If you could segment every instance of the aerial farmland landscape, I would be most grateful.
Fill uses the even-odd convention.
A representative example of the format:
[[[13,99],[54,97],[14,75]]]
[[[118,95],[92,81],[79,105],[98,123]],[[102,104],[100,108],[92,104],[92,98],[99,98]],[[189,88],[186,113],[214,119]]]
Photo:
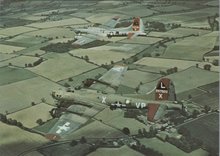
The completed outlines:
[[[111,0],[0,0],[0,156],[141,156],[219,156],[219,150],[219,12],[219,0],[125,0],[119,1]]]

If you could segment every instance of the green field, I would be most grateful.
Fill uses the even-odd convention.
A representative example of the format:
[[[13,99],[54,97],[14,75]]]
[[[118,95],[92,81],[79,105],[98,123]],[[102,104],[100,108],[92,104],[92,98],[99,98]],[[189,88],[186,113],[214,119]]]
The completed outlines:
[[[173,145],[166,142],[164,142],[156,138],[153,138],[149,139],[145,138],[143,139],[139,139],[141,143],[142,144],[149,148],[153,148],[154,150],[158,151],[164,155],[162,156],[208,156],[208,154],[205,150],[201,149],[196,150],[190,153],[186,153],[181,150]]]
[[[8,67],[1,67],[0,70],[0,86],[3,85],[4,85],[20,81],[29,79],[35,77],[36,77],[36,75],[27,70],[18,68]]]

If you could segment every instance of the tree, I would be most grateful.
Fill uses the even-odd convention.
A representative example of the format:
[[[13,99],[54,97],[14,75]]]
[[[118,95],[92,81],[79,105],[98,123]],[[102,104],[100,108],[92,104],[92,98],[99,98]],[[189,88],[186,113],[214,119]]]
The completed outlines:
[[[70,146],[75,146],[79,143],[75,140],[72,140],[70,144]]]
[[[43,124],[43,120],[41,119],[39,119],[35,122],[39,125],[42,125]]]
[[[7,118],[6,115],[2,114],[0,114],[0,121],[4,122],[5,124],[7,122]]]
[[[194,118],[198,118],[197,117],[199,113],[199,111],[198,110],[194,110],[192,113],[192,117]]]
[[[83,58],[87,61],[89,61],[89,57],[87,55]]]
[[[211,107],[207,105],[204,106],[205,113],[208,113],[211,109]]]
[[[72,81],[74,80],[70,77],[69,79],[68,77],[68,81]]]
[[[130,135],[130,131],[129,128],[126,127],[125,126],[122,130],[123,133],[127,135]]]
[[[210,72],[211,68],[211,65],[209,64],[205,64],[204,67],[205,70],[209,70]]]
[[[83,136],[82,136],[80,140],[80,143],[83,144],[87,142],[86,138]]]
[[[65,84],[64,82],[64,87],[70,87],[70,85],[66,82]]]
[[[142,130],[140,129],[138,129],[138,134],[139,136],[143,136]]]
[[[219,66],[219,60],[215,60],[217,59],[213,60],[212,64],[215,66]]]

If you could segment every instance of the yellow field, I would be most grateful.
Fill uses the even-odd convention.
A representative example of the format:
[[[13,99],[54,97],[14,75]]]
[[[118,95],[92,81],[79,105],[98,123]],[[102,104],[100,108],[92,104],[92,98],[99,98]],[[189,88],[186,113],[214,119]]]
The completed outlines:
[[[147,128],[145,129],[148,130],[147,126],[134,119],[130,118],[124,118],[124,111],[120,110],[117,110],[113,111],[108,108],[107,108],[101,112],[97,115],[96,114],[95,118],[101,120],[108,125],[110,125],[121,130],[125,127],[128,127],[130,129],[130,133],[133,134],[137,134],[139,129]]]
[[[190,37],[183,40],[177,42],[173,44],[169,45],[164,54],[162,57],[169,58],[178,59],[182,59],[193,60],[202,61],[203,57],[204,54],[212,50],[215,45],[215,42],[217,38],[217,36],[216,32],[213,32],[202,36],[196,37]]]
[[[30,64],[28,63],[34,64],[32,63],[36,61],[40,58],[29,56],[19,56],[14,58],[13,58],[9,60],[2,62],[0,62],[0,66],[8,65],[10,63],[13,65],[21,67],[25,67],[25,64]]]
[[[65,26],[69,25],[82,24],[87,23],[86,21],[79,18],[71,18],[69,19],[65,19],[57,21],[50,21],[39,23],[33,23],[26,26],[29,26],[39,28],[47,28],[54,27]]]
[[[41,120],[46,121],[52,118],[49,112],[54,107],[47,104],[42,103],[34,106],[32,106],[23,110],[13,113],[9,115],[8,114],[8,118],[16,119],[18,121],[22,123],[25,127],[32,128],[38,125],[36,122],[39,119],[43,119]],[[36,113],[37,112],[39,113]]]
[[[50,37],[54,38],[56,37],[63,38],[63,36],[68,37],[66,38],[71,37],[73,38],[75,35],[75,33],[66,28],[48,28],[50,29],[45,29],[32,32],[28,33],[25,34],[28,35],[34,36],[39,35],[37,36],[41,35],[43,37]]]
[[[31,102],[40,103],[42,98],[45,98],[47,103],[54,104],[54,98],[53,100],[50,94],[53,90],[56,90],[63,87],[59,85],[41,77],[36,77],[27,80],[21,81],[6,85],[0,86],[0,113],[5,113],[5,111],[12,112],[14,112],[31,106]]]
[[[49,141],[45,138],[39,135],[28,132],[20,129],[20,128],[13,126],[9,126],[1,122],[0,123],[0,127],[1,131],[0,136],[1,139],[0,144],[0,152],[2,156],[14,156],[29,149],[37,147],[43,144],[48,142]]]
[[[190,153],[186,153],[173,145],[166,142],[164,142],[156,138],[146,139],[147,138],[143,139],[139,139],[141,143],[142,144],[143,144],[147,147],[152,148],[157,151],[158,151],[164,155],[165,156],[169,156],[173,155],[178,156],[207,156],[208,154],[209,153],[202,149],[200,149],[196,150]]]
[[[156,58],[150,57],[146,57],[136,62],[135,63],[135,64],[139,64],[144,65],[155,67],[160,67],[171,68],[176,67],[179,69],[177,70],[182,70],[188,68],[192,66],[196,66],[197,63],[201,63],[197,61],[178,60],[172,59]]]
[[[127,39],[119,41],[122,43],[128,43],[143,44],[153,44],[160,41],[161,40],[163,40],[159,38],[147,37],[138,36],[131,39]]]
[[[96,66],[92,64],[86,62],[86,61],[72,57],[68,54],[59,54],[53,53],[50,55],[49,53],[48,60],[35,67],[31,68],[28,69],[33,72],[46,77],[54,81],[59,81],[79,74],[91,69],[95,68]]]
[[[87,125],[77,130],[73,133],[68,136],[68,138],[72,138],[79,139],[83,136],[90,138],[97,138],[114,137],[121,136],[122,134],[121,132],[111,127],[101,123],[102,122],[97,121],[93,121],[95,122],[90,123]]]
[[[1,35],[12,36],[20,34],[27,32],[33,31],[38,29],[23,26],[19,26],[17,27],[8,28],[4,29],[1,29],[0,32]]]
[[[116,52],[108,50],[99,51],[95,50],[85,49],[79,49],[75,50],[69,52],[75,56],[79,56],[79,57],[88,55],[90,61],[100,65],[103,64],[110,64],[111,62],[112,61],[116,62],[122,60],[122,58],[128,58],[134,54],[129,54],[121,52]]]
[[[144,155],[140,153],[136,151],[135,151],[127,146],[125,145],[119,148],[99,148],[94,152],[91,153],[87,156],[113,156],[111,155],[120,156],[142,156]]]
[[[8,54],[12,53],[25,49],[25,47],[21,47],[8,45],[0,44],[0,53],[8,53]]]
[[[150,31],[149,36],[162,37],[180,37],[189,35],[193,34],[198,35],[196,34],[200,35],[203,35],[211,32],[208,30],[195,29],[185,28],[177,28],[166,32],[151,32]]]

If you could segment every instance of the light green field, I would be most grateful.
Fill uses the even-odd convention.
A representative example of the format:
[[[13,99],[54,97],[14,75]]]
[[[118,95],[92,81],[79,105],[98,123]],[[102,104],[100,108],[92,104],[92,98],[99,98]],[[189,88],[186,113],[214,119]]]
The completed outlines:
[[[136,151],[135,151],[127,146],[125,145],[119,148],[99,148],[94,152],[90,153],[88,156],[112,156],[112,155],[119,156],[119,155],[122,156],[142,156],[144,155],[140,153]]]
[[[48,42],[53,43],[60,43],[58,42],[63,43],[68,43],[66,42],[70,41],[74,39],[73,36],[69,38],[65,38],[55,39]]]
[[[83,57],[87,55],[88,56],[90,61],[95,63],[99,65],[104,64],[110,64],[112,60],[113,61],[116,62],[122,60],[122,58],[128,58],[134,54],[128,54],[121,52],[116,52],[108,50],[99,51],[95,50],[83,49],[75,49],[77,50],[73,50],[68,53],[70,53],[74,55],[75,56],[79,56],[79,57],[83,56]]]
[[[0,61],[6,60],[17,56],[16,54],[10,54],[0,53]]]
[[[188,68],[192,66],[196,66],[197,63],[201,63],[197,61],[178,60],[172,59],[157,58],[149,57],[146,57],[134,63],[136,64],[145,65],[153,67],[161,67],[170,68],[177,67],[178,69],[178,71]]]
[[[137,44],[153,44],[160,41],[161,40],[163,40],[159,38],[147,37],[138,36],[130,39],[127,39],[119,41],[121,43],[127,43],[130,44],[128,43]]]
[[[68,136],[68,138],[80,139],[83,136],[90,138],[100,138],[113,137],[117,137],[123,135],[121,132],[113,128],[98,121],[93,121],[93,122],[88,124],[81,128],[76,131]]]
[[[211,51],[215,45],[215,42],[218,36],[217,36],[216,32],[214,32],[201,36],[197,37],[193,37],[185,38],[184,40],[178,41],[175,43],[168,46],[164,54],[164,55],[161,56],[165,58],[180,59],[193,60],[198,61],[202,61],[203,59],[203,55],[206,53]]]
[[[0,53],[6,53],[10,54],[21,50],[25,49],[25,47],[21,47],[8,45],[0,44]]]
[[[1,140],[0,145],[0,152],[2,156],[14,156],[20,154],[20,153],[25,151],[28,149],[35,148],[43,144],[48,142],[48,140],[42,136],[32,133],[25,131],[19,128],[14,126],[10,126],[0,122],[0,127],[1,131],[0,136]]]
[[[207,71],[199,68],[193,67],[191,67],[186,70],[173,74],[166,76],[166,77],[171,79],[173,82],[175,86],[176,93],[180,93],[191,89],[196,88],[203,85],[218,81],[219,79],[219,74],[220,73]],[[143,93],[146,93],[152,90],[156,85],[158,80],[148,83],[145,84],[140,87],[140,91]]]
[[[186,10],[190,9],[184,6],[174,5],[171,5],[167,6],[157,6],[152,9],[160,12],[170,12],[177,11]]]
[[[36,21],[41,20],[46,18],[48,16],[44,16],[30,15],[26,15],[28,16],[24,16],[20,17],[20,18],[28,20]]]
[[[182,26],[199,27],[203,27],[209,28],[209,23],[208,25],[207,18],[208,16],[212,16],[218,13],[218,8],[208,7],[210,8],[205,8],[200,10],[196,10],[191,12],[177,13],[174,14],[160,15],[147,18],[145,19],[148,20],[153,21],[157,21],[165,23],[175,23],[182,24]]]
[[[39,119],[43,119],[41,120],[46,121],[52,118],[49,112],[54,107],[43,103],[32,106],[23,110],[13,113],[7,116],[9,118],[16,119],[16,120],[21,122],[25,126],[29,128],[32,128],[38,125],[36,122]],[[37,112],[39,113],[36,113]]]
[[[10,63],[15,66],[24,67],[25,67],[25,64],[29,64],[30,62],[32,64],[39,59],[39,58],[31,56],[19,56],[17,57],[16,57],[6,61],[0,62],[0,66],[6,66]]]
[[[92,22],[93,23],[98,23],[103,24],[108,21],[112,19],[113,17],[117,16],[124,17],[124,15],[122,15],[115,13],[99,13],[95,14],[86,18],[88,20]]]
[[[166,142],[164,142],[156,138],[153,138],[149,139],[145,138],[143,139],[139,139],[141,143],[142,145],[143,143],[146,147],[151,148],[152,148],[157,151],[158,151],[164,155],[165,156],[169,156],[173,155],[178,156],[208,156],[208,152],[204,151],[206,150],[200,149],[196,150],[190,153],[186,153],[183,151],[179,149],[173,145]]]
[[[123,79],[121,84],[132,88],[136,88],[140,83],[140,82],[145,83],[151,81],[152,81],[159,78],[160,76],[161,78],[160,74],[156,74],[145,72],[143,72],[135,70],[129,70],[124,74]]]
[[[69,19],[65,19],[57,21],[50,21],[39,23],[33,23],[26,26],[29,26],[39,28],[49,28],[54,27],[65,26],[69,25],[82,24],[87,23],[86,21],[79,18],[71,18]]]
[[[86,18],[90,16],[94,15],[94,13],[86,12],[75,12],[77,13],[69,14],[72,16],[82,18]]]
[[[7,40],[7,41],[15,43],[14,42],[16,43],[14,44],[19,43],[20,43],[26,47],[32,46],[38,44],[39,44],[46,40],[45,38],[41,37],[30,36],[24,35],[21,35],[17,36],[11,39]]]
[[[27,70],[18,68],[2,67],[0,69],[0,86],[3,85],[4,85],[20,81],[29,79],[35,77],[36,75],[32,73]]]
[[[75,35],[75,33],[66,28],[52,28],[48,29],[44,29],[28,33],[25,34],[27,35],[34,36],[38,35],[39,37],[39,35],[43,37],[50,37],[54,38],[56,37],[63,38],[63,36],[67,37],[67,38],[71,37],[70,38],[72,37],[72,39]]]
[[[101,120],[108,125],[112,126],[121,130],[125,127],[128,127],[130,131],[131,134],[136,134],[138,133],[138,129],[141,129],[146,128],[147,131],[147,129],[146,125],[143,124],[136,120],[132,118],[124,118],[124,111],[120,110],[117,110],[113,111],[108,108],[107,108],[101,112],[97,115],[96,114],[95,118]]]
[[[1,35],[12,36],[20,34],[27,32],[33,31],[38,29],[22,26],[17,26],[19,27],[15,27],[2,29],[1,28],[0,33]]]
[[[35,56],[35,54],[42,55],[46,53],[45,51],[41,50],[31,50],[26,53],[24,54],[26,55]]]
[[[150,31],[149,36],[162,37],[180,37],[189,35],[193,34],[198,35],[196,34],[200,35],[203,35],[211,32],[208,30],[197,29],[185,28],[177,28],[166,32],[151,32]]]
[[[5,111],[8,111],[9,113],[17,111],[25,108],[30,107],[32,102],[38,103],[41,102],[41,98],[45,98],[47,103],[54,104],[54,99],[52,99],[51,94],[50,96],[51,91],[56,90],[60,88],[62,88],[63,87],[59,85],[41,77],[36,77],[23,81],[21,81],[14,83],[6,85],[0,86],[0,113],[5,113]]]
[[[41,75],[50,79],[54,81],[59,81],[79,74],[92,69],[96,67],[95,65],[88,63],[84,60],[83,60],[73,57],[66,53],[64,54],[50,53],[47,57],[48,59],[39,65],[35,67],[31,68],[29,68],[29,70],[37,74]]]

